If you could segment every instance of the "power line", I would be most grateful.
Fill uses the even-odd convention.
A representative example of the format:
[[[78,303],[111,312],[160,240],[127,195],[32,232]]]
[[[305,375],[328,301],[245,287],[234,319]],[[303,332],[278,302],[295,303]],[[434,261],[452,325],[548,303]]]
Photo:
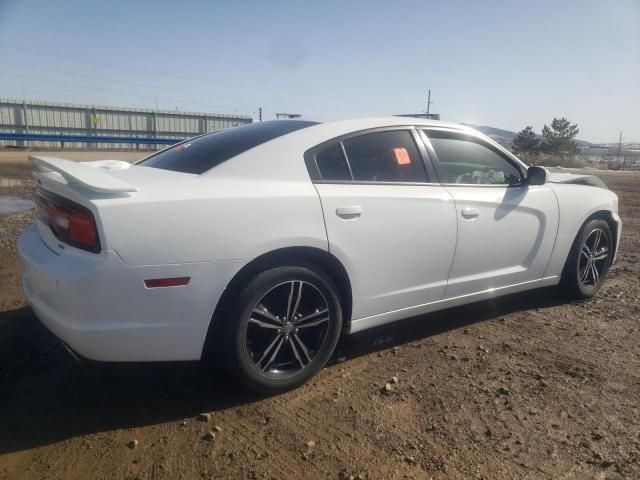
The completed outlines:
[[[67,83],[68,82],[59,82],[52,80],[43,79],[21,75],[12,74],[8,74],[4,72],[0,72],[0,76],[5,76],[19,78],[41,82],[64,86],[71,86],[71,87],[83,89],[95,92],[102,92],[117,96],[142,98],[152,100],[159,98],[166,101],[199,105],[207,105],[216,108],[220,107],[205,103],[164,97],[159,97],[130,93],[125,93],[99,88]]]
[[[149,99],[155,99],[156,96],[152,96],[129,93],[126,94],[110,90],[63,82],[11,73],[1,72],[0,75],[31,80],[34,81],[54,84],[89,90],[99,91],[111,93],[115,95],[126,96],[132,96]],[[267,103],[277,105],[284,105],[304,108],[325,109],[330,108],[342,110],[348,110],[361,112],[367,110],[374,113],[376,110],[355,108],[343,106],[313,105],[295,104],[287,102],[283,102],[243,97],[230,97],[213,95],[202,93],[202,95],[211,96],[227,99]],[[164,97],[157,97],[167,101],[174,102],[198,105],[208,105],[204,102]],[[102,79],[95,77],[90,77],[92,78],[107,82],[120,83],[130,83],[132,82],[116,81]],[[137,84],[137,86],[145,86],[142,84]]]
[[[371,98],[363,97],[336,95],[314,92],[296,91],[249,85],[233,82],[225,82],[218,80],[194,77],[144,69],[144,68],[120,65],[111,63],[103,62],[36,50],[0,44],[0,48],[4,48],[47,56],[96,65],[127,70],[133,70],[148,74],[193,81],[203,82],[234,87],[270,91],[280,93],[321,97],[365,101],[373,101],[395,103],[403,102],[410,103],[419,102],[420,100],[405,99],[407,100],[397,99]]]
[[[356,108],[339,105],[303,105],[289,102],[273,101],[257,98],[219,95],[203,92],[192,91],[186,90],[128,81],[111,79],[107,79],[100,77],[63,71],[47,68],[10,62],[6,62],[2,61],[1,64],[53,73],[78,77],[110,83],[115,83],[140,87],[164,90],[180,93],[185,93],[189,95],[205,96],[224,99],[257,102],[270,103],[278,105],[284,105],[307,108],[327,108],[329,107],[343,110],[379,112],[378,110],[366,108]],[[36,79],[40,82],[45,80]]]
[[[56,89],[42,89],[36,88],[36,89],[29,87],[28,94],[38,94],[45,95],[49,97],[52,95],[68,98],[67,102],[76,103],[90,103],[92,102],[78,101],[76,96],[68,92],[64,92]],[[131,95],[117,93],[110,91],[104,91],[92,89],[92,96],[110,98],[107,102],[105,99],[105,103],[120,104],[125,107],[129,107],[130,106],[119,101],[115,101],[109,96],[114,95],[128,97]],[[236,110],[233,114],[226,114],[229,115],[235,115],[252,116],[252,113],[241,113]],[[218,110],[222,109],[220,105],[214,107],[213,105],[209,104],[208,105]],[[16,89],[20,89],[21,84],[12,84]],[[224,109],[231,110],[235,107],[229,106],[224,106]],[[85,89],[89,87],[81,87]],[[220,111],[217,113],[224,113]]]

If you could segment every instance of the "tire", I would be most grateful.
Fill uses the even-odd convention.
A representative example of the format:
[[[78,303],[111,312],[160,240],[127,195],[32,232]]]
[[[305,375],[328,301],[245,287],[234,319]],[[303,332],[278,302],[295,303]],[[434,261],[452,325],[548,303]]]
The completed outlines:
[[[264,271],[251,280],[241,292],[221,324],[222,330],[218,346],[223,369],[248,389],[267,394],[276,394],[299,387],[324,367],[334,351],[342,329],[342,310],[337,291],[330,278],[321,270],[310,265],[277,267]]]
[[[571,297],[579,299],[587,299],[592,297],[598,292],[606,278],[612,260],[613,248],[613,239],[609,225],[604,219],[594,219],[585,223],[574,241],[564,269],[563,281]]]

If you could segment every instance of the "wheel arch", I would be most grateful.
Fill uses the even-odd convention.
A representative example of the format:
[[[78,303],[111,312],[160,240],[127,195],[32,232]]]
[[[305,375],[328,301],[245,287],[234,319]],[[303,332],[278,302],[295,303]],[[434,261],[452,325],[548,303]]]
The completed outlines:
[[[250,280],[260,273],[270,268],[282,266],[304,266],[311,265],[322,270],[334,283],[337,289],[343,313],[343,331],[348,331],[351,320],[352,304],[352,292],[351,283],[347,271],[342,263],[333,255],[327,251],[312,247],[285,247],[265,253],[253,259],[238,271],[229,282],[215,308],[209,324],[203,346],[202,357],[208,355],[213,344],[214,332],[217,323],[229,312],[233,300]]]
[[[592,212],[580,225],[575,233],[574,238],[564,263],[561,276],[563,279],[565,278],[569,262],[576,243],[585,225],[592,220],[599,219],[606,221],[612,234],[612,249],[613,251],[612,258],[615,258],[617,246],[618,224],[614,219],[611,211],[602,209]]]
[[[611,231],[612,235],[612,247],[613,253],[611,258],[614,259],[617,253],[618,239],[618,224],[613,217],[613,213],[609,210],[598,210],[589,215],[581,225],[580,228],[576,234],[576,239],[583,227],[590,221],[596,219],[601,219],[606,221]]]

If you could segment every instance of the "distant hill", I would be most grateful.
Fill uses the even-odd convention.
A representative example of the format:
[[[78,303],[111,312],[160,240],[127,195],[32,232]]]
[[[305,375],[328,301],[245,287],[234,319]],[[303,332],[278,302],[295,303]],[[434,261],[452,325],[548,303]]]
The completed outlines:
[[[473,125],[471,124],[465,124],[478,130],[500,144],[508,148],[510,148],[514,139],[517,134],[517,132],[501,129],[493,127]],[[587,146],[593,147],[598,146],[593,143],[576,139],[575,142],[579,147]],[[540,138],[541,138],[541,135],[536,135]]]
[[[622,149],[635,150],[640,149],[640,142],[622,142],[620,146]],[[610,148],[618,148],[618,143],[614,142],[612,143],[605,143],[600,146],[602,146]]]

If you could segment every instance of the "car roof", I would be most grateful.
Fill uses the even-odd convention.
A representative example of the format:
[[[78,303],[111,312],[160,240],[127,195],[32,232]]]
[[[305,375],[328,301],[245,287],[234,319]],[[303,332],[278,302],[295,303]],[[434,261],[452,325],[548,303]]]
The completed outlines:
[[[455,123],[416,117],[398,116],[385,116],[383,117],[367,117],[332,121],[315,124],[276,139],[268,143],[283,141],[288,142],[292,145],[298,142],[307,143],[307,149],[324,142],[341,136],[365,130],[380,128],[405,126],[410,127],[423,127],[444,128],[467,133],[484,139],[495,144],[490,138],[478,131],[468,126]]]
[[[343,129],[345,133],[372,128],[392,126],[399,126],[410,125],[448,128],[467,131],[474,131],[471,127],[455,123],[417,117],[405,116],[381,116],[379,117],[368,117],[339,120],[324,122],[308,127],[307,132],[312,129],[317,131],[327,129],[336,130]]]
[[[416,126],[447,128],[470,133],[489,139],[477,131],[467,126],[453,123],[414,117],[386,116],[382,117],[370,117],[339,120],[318,123],[277,138],[266,144],[278,144],[286,141],[292,148],[296,145],[305,146],[305,150],[326,141],[345,135],[371,129],[388,127],[405,126],[411,127]]]
[[[423,126],[450,129],[480,137],[493,144],[508,155],[514,157],[511,153],[481,133],[468,126],[435,120],[412,117],[385,116],[340,120],[313,124],[266,142],[244,152],[203,174],[208,175],[278,180],[277,181],[309,179],[305,164],[302,159],[306,151],[324,142],[349,134],[372,129],[398,126],[417,127]]]

